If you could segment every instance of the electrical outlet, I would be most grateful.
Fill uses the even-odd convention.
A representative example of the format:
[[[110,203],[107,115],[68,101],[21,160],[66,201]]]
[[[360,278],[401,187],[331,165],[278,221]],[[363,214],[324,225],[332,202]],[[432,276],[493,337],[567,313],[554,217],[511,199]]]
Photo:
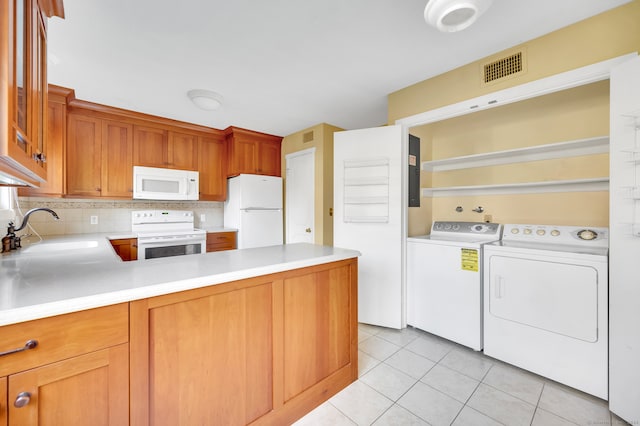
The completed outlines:
[[[206,222],[206,215],[204,214],[200,214],[200,222]]]
[[[90,216],[90,224],[95,225],[99,224],[98,223],[98,216],[96,215],[92,215],[94,216]]]

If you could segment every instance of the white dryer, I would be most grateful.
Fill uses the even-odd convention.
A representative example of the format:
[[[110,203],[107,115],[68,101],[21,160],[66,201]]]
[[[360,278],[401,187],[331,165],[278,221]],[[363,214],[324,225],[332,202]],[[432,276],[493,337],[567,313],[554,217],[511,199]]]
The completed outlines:
[[[484,353],[488,355],[604,399],[608,398],[608,230],[604,228],[584,228],[565,226],[519,225],[504,225],[502,241],[484,245]]]
[[[476,350],[482,350],[482,245],[488,242],[499,240],[502,232],[502,225],[493,223],[473,222],[452,222],[434,221],[430,235],[407,238],[407,324],[456,342]]]

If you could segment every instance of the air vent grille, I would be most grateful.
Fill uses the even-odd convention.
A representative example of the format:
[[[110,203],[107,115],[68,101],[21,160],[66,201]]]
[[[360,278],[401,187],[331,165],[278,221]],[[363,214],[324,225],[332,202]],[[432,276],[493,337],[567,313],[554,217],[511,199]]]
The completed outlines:
[[[489,83],[494,81],[523,71],[523,55],[521,51],[512,55],[497,60],[484,65],[484,84]]]
[[[314,139],[314,131],[310,131],[303,134],[303,143],[308,143],[313,141]]]

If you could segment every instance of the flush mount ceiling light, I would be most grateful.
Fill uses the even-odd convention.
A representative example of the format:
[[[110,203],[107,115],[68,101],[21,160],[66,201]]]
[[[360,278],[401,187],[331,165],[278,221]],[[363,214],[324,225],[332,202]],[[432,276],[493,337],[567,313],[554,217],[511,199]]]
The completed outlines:
[[[427,23],[443,32],[453,32],[460,31],[468,27],[476,21],[488,8],[491,4],[493,0],[429,0],[424,11],[424,17]]]
[[[196,89],[187,91],[187,95],[192,102],[199,108],[205,110],[214,110],[218,109],[221,105],[223,100],[222,96],[212,91],[200,89]]]

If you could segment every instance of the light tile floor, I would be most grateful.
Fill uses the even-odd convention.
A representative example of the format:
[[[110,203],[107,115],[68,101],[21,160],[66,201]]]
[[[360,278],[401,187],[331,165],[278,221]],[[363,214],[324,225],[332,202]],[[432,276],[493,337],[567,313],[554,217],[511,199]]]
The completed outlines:
[[[295,426],[320,425],[394,425],[451,425],[460,426],[527,425],[536,426],[589,425],[623,425],[627,424],[609,411],[606,402],[471,350],[449,341],[416,329],[395,330],[359,324],[359,379],[297,422]]]

